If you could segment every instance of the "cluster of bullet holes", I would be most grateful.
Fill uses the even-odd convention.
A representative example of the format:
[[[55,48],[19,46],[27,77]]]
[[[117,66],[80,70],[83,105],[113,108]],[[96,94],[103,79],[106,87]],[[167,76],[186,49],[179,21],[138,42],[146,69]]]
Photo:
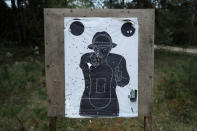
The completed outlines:
[[[124,23],[121,28],[121,31],[124,36],[128,37],[132,36],[135,32],[135,28],[134,28],[132,23],[130,22],[126,22],[128,23]]]
[[[79,21],[74,21],[70,26],[70,30],[73,35],[77,36],[81,35],[84,31],[84,27],[83,23],[82,23]],[[129,37],[133,36],[135,32],[135,29],[132,23],[131,22],[127,22],[123,24],[121,28],[121,31],[124,36]]]

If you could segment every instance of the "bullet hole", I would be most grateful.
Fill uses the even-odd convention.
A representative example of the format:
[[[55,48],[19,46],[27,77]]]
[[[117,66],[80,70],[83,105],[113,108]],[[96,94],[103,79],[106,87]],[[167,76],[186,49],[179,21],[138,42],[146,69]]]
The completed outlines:
[[[124,23],[121,28],[121,31],[124,36],[128,37],[132,36],[135,32],[135,28],[134,28],[132,23],[128,22],[126,23]]]
[[[70,26],[70,30],[73,35],[77,36],[81,35],[84,31],[84,26],[81,22],[77,21],[73,22]]]

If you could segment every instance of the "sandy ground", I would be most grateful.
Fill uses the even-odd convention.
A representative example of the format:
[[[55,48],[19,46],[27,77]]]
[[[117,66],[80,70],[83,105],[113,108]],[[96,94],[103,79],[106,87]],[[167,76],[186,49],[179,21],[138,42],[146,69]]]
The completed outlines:
[[[192,48],[194,47],[190,48],[192,47],[188,48],[174,47],[170,46],[156,45],[154,45],[154,49],[157,49],[155,50],[160,49],[169,50],[170,51],[181,52],[193,54],[197,54],[197,48]]]

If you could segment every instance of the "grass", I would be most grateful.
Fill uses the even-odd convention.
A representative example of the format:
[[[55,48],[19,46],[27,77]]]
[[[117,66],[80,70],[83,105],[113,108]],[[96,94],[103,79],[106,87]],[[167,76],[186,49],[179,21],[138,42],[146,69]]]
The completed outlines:
[[[16,52],[12,50],[16,55],[7,58],[5,55],[6,50],[1,52],[0,61],[2,63],[0,66],[0,131],[19,130],[28,130],[33,131],[44,130],[42,131],[48,130],[48,124],[46,94],[44,70],[44,58],[41,56],[35,56],[31,54],[27,56],[23,55],[23,59],[19,53],[24,53],[24,51]],[[163,51],[155,51],[155,75],[154,100],[153,123],[153,131],[194,131],[197,127],[197,111],[196,95],[190,91],[186,90],[189,86],[187,85],[192,85],[194,92],[197,87],[197,83],[192,79],[197,76],[190,76],[195,70],[187,71],[197,64],[197,57],[192,55],[180,54]],[[143,130],[143,117],[131,119],[116,118],[114,119],[99,119],[95,118],[91,119],[79,119],[57,118],[57,124],[58,130],[62,131],[66,130],[71,131],[119,131],[139,131]],[[190,84],[186,82],[191,81]],[[175,92],[176,96],[173,96]],[[191,77],[191,79],[186,79]]]
[[[197,82],[196,84],[197,76],[197,56],[193,55],[188,55],[179,53],[175,53],[163,51],[155,51],[155,74],[154,103],[153,126],[155,131],[160,130],[169,131],[192,131],[197,129],[197,122],[196,124],[197,116],[197,100],[196,102],[197,96],[193,92],[197,90]],[[193,88],[189,87],[191,84]]]

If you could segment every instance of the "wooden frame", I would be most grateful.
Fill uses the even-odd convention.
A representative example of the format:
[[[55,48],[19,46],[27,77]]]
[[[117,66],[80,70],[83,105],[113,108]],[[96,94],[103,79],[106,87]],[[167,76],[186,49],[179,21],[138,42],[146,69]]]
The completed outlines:
[[[139,24],[139,48],[138,46],[139,52],[139,69],[138,73],[139,77],[138,79],[139,81],[138,86],[139,93],[138,108],[139,116],[151,116],[153,108],[153,85],[154,63],[154,50],[153,46],[154,40],[154,25],[155,9],[130,9],[126,10],[118,9],[44,9],[44,17],[45,39],[45,55],[46,77],[46,81],[48,100],[48,116],[50,117],[65,116],[65,88],[64,65],[64,17],[126,17],[137,17]]]

